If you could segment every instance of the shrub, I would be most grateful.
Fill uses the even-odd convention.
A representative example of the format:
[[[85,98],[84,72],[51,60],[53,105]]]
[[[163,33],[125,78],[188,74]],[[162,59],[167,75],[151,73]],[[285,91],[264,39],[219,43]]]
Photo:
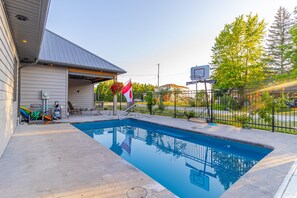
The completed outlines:
[[[156,103],[156,99],[155,99],[153,94],[152,92],[148,92],[145,98],[145,99],[147,103],[147,108],[150,113],[151,116],[153,112],[153,107]]]
[[[238,112],[233,114],[232,115],[233,119],[237,122],[237,126],[245,128],[246,128],[250,127],[248,125],[252,120],[252,119],[249,115],[248,113]]]
[[[193,117],[195,116],[195,114],[193,110],[188,112],[186,111],[184,111],[184,115],[186,116],[188,120]]]
[[[238,110],[239,108],[239,104],[238,100],[233,97],[229,95],[225,95],[227,94],[223,95],[220,99],[220,104],[226,107],[227,108],[229,108],[233,110]]]

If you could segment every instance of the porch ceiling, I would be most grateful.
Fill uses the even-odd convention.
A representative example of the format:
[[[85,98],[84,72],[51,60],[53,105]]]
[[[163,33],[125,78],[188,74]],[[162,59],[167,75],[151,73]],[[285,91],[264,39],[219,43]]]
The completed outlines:
[[[50,0],[5,0],[4,4],[7,14],[14,40],[18,53],[21,62],[35,62],[38,57],[42,39],[43,34],[46,22]]]
[[[111,76],[107,76],[92,74],[77,73],[73,72],[68,72],[68,74],[69,78],[85,80],[88,80],[92,82],[92,83],[96,83],[104,81],[113,79],[113,77]]]

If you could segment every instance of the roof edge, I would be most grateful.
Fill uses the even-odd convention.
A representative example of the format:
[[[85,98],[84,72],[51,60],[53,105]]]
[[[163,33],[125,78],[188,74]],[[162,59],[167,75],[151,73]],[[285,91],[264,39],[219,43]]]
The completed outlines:
[[[86,66],[79,65],[75,64],[62,63],[58,62],[50,61],[39,59],[37,63],[38,64],[53,64],[58,66],[67,67],[71,67],[85,69],[97,71],[109,72],[119,74],[117,75],[123,74],[128,72],[120,68],[119,69],[119,70],[114,70],[102,69]],[[122,71],[119,71],[120,69]]]
[[[38,60],[39,55],[42,43],[44,32],[46,30],[45,26],[46,27],[47,20],[50,6],[51,0],[42,0],[41,3],[40,8],[39,15],[41,19],[41,23],[38,24],[39,30],[40,30],[38,34],[37,42],[38,44],[36,54],[36,60]],[[45,14],[42,14],[43,13]]]

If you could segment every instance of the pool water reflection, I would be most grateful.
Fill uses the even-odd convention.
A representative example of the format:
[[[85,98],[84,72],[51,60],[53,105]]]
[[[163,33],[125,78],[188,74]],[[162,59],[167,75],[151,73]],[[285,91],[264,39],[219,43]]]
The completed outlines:
[[[131,119],[120,121],[110,121],[76,124],[73,125],[78,128],[126,160],[161,184],[179,197],[218,197],[225,191],[253,166],[272,150],[268,149],[211,137],[158,125]]]

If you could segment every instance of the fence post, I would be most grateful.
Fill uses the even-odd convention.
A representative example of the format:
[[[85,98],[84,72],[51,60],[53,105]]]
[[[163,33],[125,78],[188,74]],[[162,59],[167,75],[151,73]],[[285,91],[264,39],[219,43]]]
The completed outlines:
[[[174,90],[174,118],[178,117],[177,116],[177,112],[175,111],[177,111],[176,106],[176,93]]]
[[[214,93],[215,92],[211,91],[211,111],[210,118],[210,122],[213,123],[213,111],[214,97]]]
[[[275,132],[275,114],[274,103],[273,101],[272,108],[272,132]]]
[[[120,93],[120,112],[122,109],[122,93]]]

